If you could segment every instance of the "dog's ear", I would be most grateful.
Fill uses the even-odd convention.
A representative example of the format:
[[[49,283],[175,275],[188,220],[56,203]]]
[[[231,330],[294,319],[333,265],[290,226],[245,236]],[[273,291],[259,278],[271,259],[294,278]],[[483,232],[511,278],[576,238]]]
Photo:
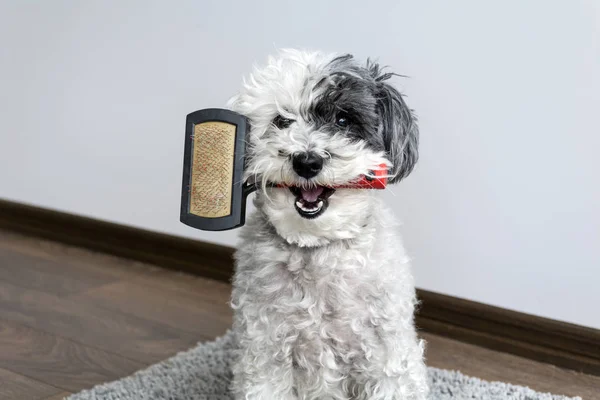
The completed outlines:
[[[401,94],[386,81],[395,74],[389,73],[383,73],[377,63],[367,62],[367,68],[375,82],[376,87],[377,109],[380,119],[379,134],[382,135],[386,153],[393,165],[389,182],[396,183],[409,175],[412,171],[418,159],[419,132],[416,118],[406,104]]]

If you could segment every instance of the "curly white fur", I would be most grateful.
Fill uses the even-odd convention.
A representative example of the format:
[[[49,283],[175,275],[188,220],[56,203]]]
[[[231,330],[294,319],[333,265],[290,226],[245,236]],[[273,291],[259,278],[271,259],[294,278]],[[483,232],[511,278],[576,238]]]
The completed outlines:
[[[327,210],[315,219],[304,219],[294,208],[295,196],[287,189],[262,186],[255,200],[257,209],[242,230],[242,242],[237,252],[232,305],[235,311],[234,328],[240,344],[234,370],[233,390],[238,399],[328,399],[421,400],[427,397],[426,369],[423,360],[424,343],[416,336],[413,317],[416,300],[410,265],[390,213],[374,190],[339,189],[331,196]],[[406,121],[408,110],[391,110],[405,105],[380,76],[379,66],[359,67],[352,59],[299,51],[284,51],[261,69],[257,68],[231,103],[231,108],[249,117],[252,128],[248,138],[248,176],[257,180],[300,185],[336,185],[346,182],[383,162],[388,164],[396,176],[406,176],[416,160],[416,126],[412,120]],[[346,101],[364,122],[350,128],[335,130],[326,120],[327,116],[318,116],[312,106],[325,98],[332,89],[351,96]],[[295,175],[288,155],[312,150],[326,158],[322,172],[310,181]],[[271,123],[278,114],[295,122],[280,130]],[[363,84],[363,92],[352,98],[353,82]],[[389,103],[380,103],[390,93]],[[372,92],[372,101],[365,97]]]

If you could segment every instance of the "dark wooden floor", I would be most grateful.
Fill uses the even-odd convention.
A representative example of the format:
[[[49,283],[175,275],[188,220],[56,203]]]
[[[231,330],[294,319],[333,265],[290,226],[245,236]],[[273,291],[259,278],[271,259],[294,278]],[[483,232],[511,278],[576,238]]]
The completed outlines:
[[[227,304],[230,291],[229,285],[80,249],[0,231],[0,399],[37,400],[58,400],[71,393],[128,375],[141,368],[164,359],[201,341],[209,340],[225,332],[231,323],[231,312]],[[529,386],[537,390],[594,399],[600,398],[600,378],[585,375],[424,333],[428,343],[428,364],[435,367],[460,370],[467,374],[490,380],[500,380]]]

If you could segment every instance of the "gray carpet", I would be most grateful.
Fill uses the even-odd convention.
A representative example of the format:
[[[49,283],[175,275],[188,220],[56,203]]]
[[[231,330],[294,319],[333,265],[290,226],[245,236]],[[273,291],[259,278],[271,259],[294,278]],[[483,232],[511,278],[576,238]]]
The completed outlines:
[[[230,377],[231,348],[233,344],[232,335],[229,333],[213,342],[200,344],[196,347],[121,380],[97,386],[91,390],[78,393],[67,398],[69,400],[231,400],[227,390]],[[431,386],[431,400],[562,400],[570,399],[562,396],[539,393],[528,388],[497,382],[489,382],[465,376],[458,372],[429,368],[429,375]]]

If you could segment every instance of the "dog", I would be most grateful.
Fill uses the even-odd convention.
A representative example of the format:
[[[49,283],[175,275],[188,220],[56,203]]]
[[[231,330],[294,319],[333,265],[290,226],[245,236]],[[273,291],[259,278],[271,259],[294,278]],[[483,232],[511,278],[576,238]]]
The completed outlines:
[[[393,75],[375,62],[360,63],[351,55],[339,55],[297,50],[281,50],[262,67],[255,67],[239,92],[228,103],[229,108],[247,117],[251,127],[247,136],[246,179],[260,186],[254,201],[256,209],[241,232],[241,242],[236,252],[231,305],[234,311],[233,329],[239,346],[233,367],[232,392],[237,400],[346,399],[425,400],[428,393],[423,341],[416,334],[413,315],[417,301],[409,262],[390,212],[374,190],[340,188],[357,177],[384,164],[389,172],[389,183],[397,183],[410,174],[418,158],[418,129],[416,119],[401,95],[388,81]]]

